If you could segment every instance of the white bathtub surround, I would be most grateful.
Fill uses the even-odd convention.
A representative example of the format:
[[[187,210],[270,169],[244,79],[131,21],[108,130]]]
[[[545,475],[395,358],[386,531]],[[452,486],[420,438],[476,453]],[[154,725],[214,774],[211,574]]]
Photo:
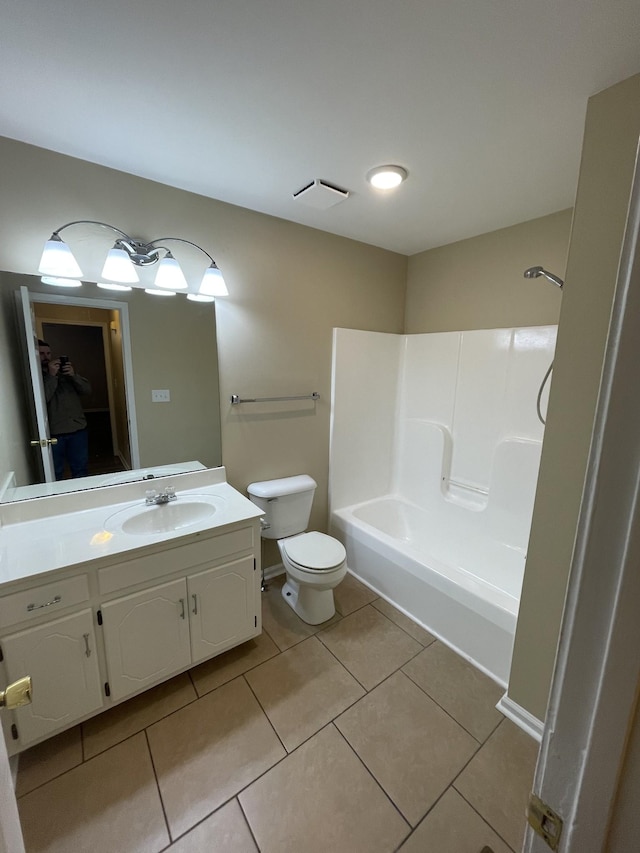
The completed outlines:
[[[535,493],[543,429],[535,413],[538,388],[554,354],[556,326],[400,336],[335,329],[334,348],[330,473],[331,531],[346,544],[350,570],[502,684],[507,681]],[[548,387],[541,403],[545,412]]]

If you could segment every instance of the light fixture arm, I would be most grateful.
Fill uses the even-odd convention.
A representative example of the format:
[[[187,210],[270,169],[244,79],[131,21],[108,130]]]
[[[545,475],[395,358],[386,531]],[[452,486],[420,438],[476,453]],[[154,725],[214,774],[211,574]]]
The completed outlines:
[[[184,238],[172,237],[164,237],[151,240],[148,245],[157,249],[167,247],[161,246],[155,246],[164,241],[169,240],[183,242],[196,248],[207,256],[216,269],[217,268],[217,264],[211,255],[205,250],[197,244]]]
[[[116,227],[104,222],[92,220],[76,220],[71,222],[67,223],[53,231],[52,236],[56,237],[65,229],[71,226],[79,224],[93,224],[108,228],[116,232],[129,241],[134,242],[130,236]]]
[[[212,256],[198,244],[183,238],[169,237],[156,238],[147,242],[135,239],[120,229],[108,223],[94,220],[76,220],[65,224],[53,231],[51,239],[59,239],[60,232],[69,227],[80,224],[88,224],[97,225],[110,229],[119,235],[116,244],[118,248],[123,248],[129,256],[132,263],[138,266],[148,266],[158,262],[160,255],[160,249],[168,248],[159,244],[169,240],[181,242],[192,246],[207,256],[214,268],[218,268]]]

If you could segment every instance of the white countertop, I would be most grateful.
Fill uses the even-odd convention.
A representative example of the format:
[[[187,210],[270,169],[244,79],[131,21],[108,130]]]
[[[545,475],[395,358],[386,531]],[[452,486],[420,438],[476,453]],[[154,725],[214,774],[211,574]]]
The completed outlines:
[[[147,534],[126,534],[108,523],[109,531],[104,527],[107,520],[116,513],[144,504],[145,491],[151,487],[148,481],[108,487],[89,491],[25,501],[0,507],[0,584],[22,580],[59,569],[142,549],[165,542],[197,536],[235,523],[258,518],[263,514],[259,508],[227,483],[224,468],[199,471],[163,479],[161,487],[174,486],[178,496],[176,504],[183,498],[201,495],[220,499],[214,515],[176,531]],[[162,511],[162,507],[151,507],[149,511]]]

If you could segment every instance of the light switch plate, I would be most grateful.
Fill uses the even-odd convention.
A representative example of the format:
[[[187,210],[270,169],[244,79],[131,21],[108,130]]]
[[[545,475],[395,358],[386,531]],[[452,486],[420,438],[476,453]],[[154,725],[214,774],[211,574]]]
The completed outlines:
[[[167,389],[163,390],[152,390],[152,402],[170,402],[170,391]]]

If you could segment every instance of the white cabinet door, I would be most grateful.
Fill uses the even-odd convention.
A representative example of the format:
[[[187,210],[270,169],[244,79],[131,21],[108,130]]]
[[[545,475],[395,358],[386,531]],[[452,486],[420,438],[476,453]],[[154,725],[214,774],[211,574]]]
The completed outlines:
[[[87,609],[80,612],[3,638],[2,643],[9,682],[29,674],[32,679],[33,700],[31,704],[14,710],[20,744],[24,745],[64,727],[103,705],[103,696],[97,657],[92,611]]]
[[[257,633],[256,590],[257,583],[253,557],[246,557],[220,567],[210,569],[187,577],[190,609],[192,659],[194,663],[217,654],[248,639]]]
[[[184,578],[105,603],[101,609],[111,698],[117,700],[162,680],[188,666],[190,662],[189,629],[186,582]]]

